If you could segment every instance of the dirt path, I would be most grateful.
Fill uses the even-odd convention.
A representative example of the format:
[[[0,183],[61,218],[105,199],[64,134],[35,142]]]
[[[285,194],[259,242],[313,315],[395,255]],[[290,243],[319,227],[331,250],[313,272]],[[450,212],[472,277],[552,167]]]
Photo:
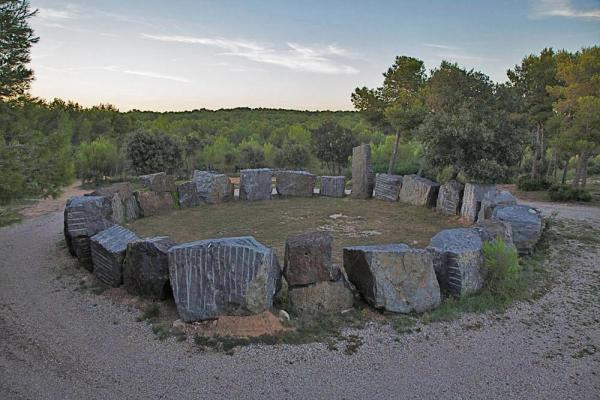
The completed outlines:
[[[537,302],[521,304],[502,314],[468,316],[456,322],[427,325],[422,331],[399,337],[390,328],[373,325],[359,332],[366,342],[355,355],[347,356],[341,351],[331,351],[323,344],[296,346],[254,346],[238,349],[233,356],[198,352],[192,347],[172,340],[157,341],[148,325],[136,321],[139,312],[124,305],[114,304],[104,297],[78,291],[77,279],[63,274],[73,264],[61,242],[62,216],[60,212],[28,220],[17,226],[0,229],[0,399],[87,399],[312,398],[446,398],[599,399],[600,388],[600,246],[567,240],[554,249],[547,267],[565,269],[556,286]]]
[[[61,196],[55,199],[52,198],[40,199],[30,205],[25,206],[18,211],[26,220],[32,218],[63,210],[66,202],[70,197],[83,195],[90,192],[90,190],[82,189],[80,180],[73,184],[64,188]]]

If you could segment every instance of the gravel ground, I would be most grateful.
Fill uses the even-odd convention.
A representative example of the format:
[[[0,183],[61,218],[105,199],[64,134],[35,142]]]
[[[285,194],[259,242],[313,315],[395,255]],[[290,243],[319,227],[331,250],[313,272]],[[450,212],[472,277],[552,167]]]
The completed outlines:
[[[358,332],[366,343],[353,355],[328,350],[324,344],[296,346],[251,346],[239,349],[232,355],[199,352],[190,344],[156,340],[148,325],[136,321],[139,312],[127,306],[114,304],[107,298],[76,290],[78,277],[64,274],[73,264],[61,244],[62,214],[52,213],[0,231],[0,399],[81,399],[302,398],[436,398],[599,399],[600,389],[600,247],[567,241],[554,250],[547,268],[564,268],[561,278],[547,294],[535,303],[523,303],[500,315],[471,315],[454,322],[426,325],[422,331],[399,337],[388,328],[373,324]]]

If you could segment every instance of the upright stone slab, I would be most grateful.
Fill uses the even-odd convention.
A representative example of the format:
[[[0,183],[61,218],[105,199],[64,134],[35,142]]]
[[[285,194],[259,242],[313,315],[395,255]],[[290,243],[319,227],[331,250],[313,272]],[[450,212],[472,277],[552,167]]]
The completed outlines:
[[[281,284],[281,271],[276,256],[272,250],[256,241],[252,236],[204,240],[178,245],[169,249],[169,266],[170,280],[179,315],[184,321],[189,322],[210,319],[225,315],[243,315],[260,313],[271,308],[274,296]]]
[[[398,201],[399,196],[403,181],[403,176],[398,175],[384,174],[377,174],[375,181],[374,198],[381,200],[392,201]]]
[[[440,186],[439,192],[437,200],[436,210],[441,213],[447,215],[459,215],[461,210],[462,200],[464,188],[464,185],[456,181],[452,180]]]
[[[478,214],[478,221],[482,221],[486,219],[491,219],[493,211],[496,207],[500,206],[517,205],[517,200],[512,194],[512,193],[506,190],[495,189],[495,190],[487,192],[484,196],[482,200],[480,210]]]
[[[157,173],[139,176],[139,179],[143,186],[154,192],[176,192],[175,177],[164,172]]]
[[[136,191],[135,195],[140,211],[141,216],[146,217],[168,212],[175,208],[175,201],[172,194],[168,192],[140,191]]]
[[[399,197],[400,202],[411,205],[428,207],[432,208],[436,205],[438,193],[440,185],[428,179],[415,175],[406,175],[404,177],[402,186]]]
[[[483,286],[486,274],[483,263],[482,242],[479,232],[473,228],[443,229],[431,239],[429,249],[434,250],[434,264],[437,277],[441,288],[448,290],[452,295],[462,296],[479,291]]]
[[[283,273],[289,286],[307,285],[318,282],[333,280],[337,279],[338,275],[338,270],[333,266],[331,258],[333,239],[330,233],[326,232],[309,232],[289,237],[286,241],[285,249],[284,268]]]
[[[306,171],[279,171],[275,173],[276,181],[276,191],[280,196],[289,197],[312,197],[316,183],[316,176]]]
[[[245,169],[240,171],[240,185],[239,196],[241,200],[254,201],[271,199],[272,191],[272,169],[263,168],[261,169]]]
[[[438,307],[441,301],[440,290],[434,269],[432,253],[426,250],[411,248],[404,244],[389,244],[387,245],[361,246],[348,247],[343,249],[344,268],[350,281],[354,284],[365,300],[375,308],[400,313],[422,312]]]
[[[353,148],[352,161],[352,186],[351,197],[361,199],[367,199],[372,197],[374,188],[374,175],[373,168],[371,164],[371,150],[370,145],[364,144]]]
[[[464,190],[464,192],[461,210],[461,217],[467,222],[472,224],[477,221],[478,214],[481,208],[481,203],[487,192],[495,191],[496,187],[494,184],[488,184],[466,183]]]
[[[203,203],[202,199],[198,191],[198,185],[193,181],[188,181],[177,184],[177,189],[179,206],[182,208],[187,208],[199,206]]]
[[[123,284],[125,289],[131,294],[144,296],[160,300],[166,300],[172,293],[169,279],[168,256],[168,250],[177,244],[165,236],[156,237],[141,239],[133,241],[128,244],[126,256],[123,266]]]
[[[91,247],[92,259],[94,268],[93,271],[98,280],[105,284],[113,287],[117,287],[121,285],[123,278],[123,263],[128,244],[133,241],[139,239],[136,234],[121,226],[117,225],[113,226],[95,235],[91,239]]]
[[[319,194],[322,196],[331,197],[341,198],[345,196],[345,186],[346,180],[345,176],[321,176],[321,186]]]
[[[234,186],[233,184],[227,175],[214,173],[207,171],[201,171],[197,170],[194,171],[192,180],[196,185],[196,196],[203,202],[209,204],[216,204],[233,200],[234,196]]]
[[[96,190],[89,195],[96,196],[104,196],[111,200],[112,214],[112,221],[117,224],[121,224],[140,218],[140,212],[137,201],[134,195],[132,183],[128,182],[121,182]]]
[[[86,268],[91,271],[93,267],[92,264],[90,246],[90,238],[99,232],[113,225],[112,218],[112,209],[111,202],[108,198],[101,196],[79,196],[68,199],[64,211],[64,232],[65,240],[71,254],[77,257],[80,263]]]
[[[541,237],[542,225],[542,217],[539,211],[531,207],[523,205],[513,205],[511,206],[499,206],[494,209],[492,216],[492,220],[502,221],[510,223],[512,229],[513,241],[520,255],[531,254],[535,246]]]

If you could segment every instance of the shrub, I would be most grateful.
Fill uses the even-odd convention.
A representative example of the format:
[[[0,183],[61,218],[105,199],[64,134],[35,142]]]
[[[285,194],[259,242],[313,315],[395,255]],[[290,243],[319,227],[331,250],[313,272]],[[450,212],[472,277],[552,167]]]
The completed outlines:
[[[487,288],[491,293],[496,294],[510,295],[514,290],[519,273],[518,254],[515,247],[506,243],[503,239],[499,238],[490,242],[485,242],[483,246],[483,251],[485,262],[485,266],[488,271],[486,283]]]
[[[516,183],[519,190],[528,191],[539,191],[548,190],[552,183],[544,179],[538,180],[533,179],[526,175],[518,178]]]
[[[182,165],[182,151],[181,147],[177,141],[170,137],[160,133],[153,133],[146,131],[140,130],[133,133],[129,139],[127,150],[132,166],[136,173],[145,174],[160,172],[166,172],[172,174],[176,174]]]
[[[84,143],[80,145],[76,164],[77,168],[77,174],[84,182],[89,181],[93,181],[97,184],[108,176],[112,175],[119,169],[120,161],[119,153],[116,145],[106,138],[98,138],[90,143]]]
[[[591,201],[592,197],[589,191],[583,189],[577,188],[573,188],[567,185],[552,185],[548,190],[548,195],[552,201],[578,201],[587,202]]]

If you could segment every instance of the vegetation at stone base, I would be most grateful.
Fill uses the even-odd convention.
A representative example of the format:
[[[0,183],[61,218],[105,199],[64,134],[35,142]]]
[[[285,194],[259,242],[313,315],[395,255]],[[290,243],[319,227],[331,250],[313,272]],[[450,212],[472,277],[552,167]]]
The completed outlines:
[[[494,241],[484,243],[482,249],[485,260],[484,265],[487,270],[486,287],[492,294],[499,294],[510,295],[517,285],[517,280],[519,273],[519,267],[518,254],[515,247],[506,243],[502,238],[498,238]]]

